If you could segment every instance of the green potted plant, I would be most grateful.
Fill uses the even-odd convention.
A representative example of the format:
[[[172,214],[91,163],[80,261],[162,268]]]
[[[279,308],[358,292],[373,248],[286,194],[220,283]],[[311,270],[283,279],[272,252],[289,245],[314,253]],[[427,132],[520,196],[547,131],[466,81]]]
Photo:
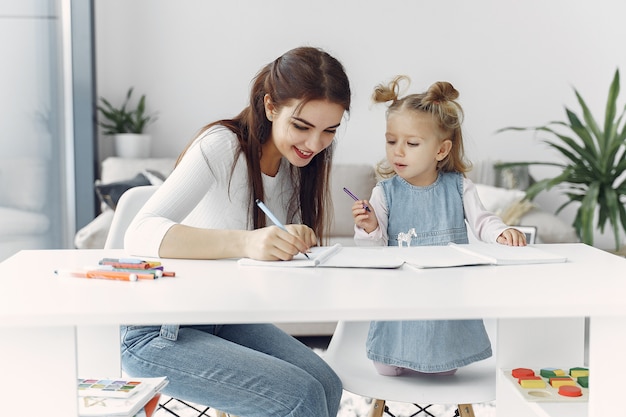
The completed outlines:
[[[101,117],[98,124],[103,130],[103,134],[113,136],[115,140],[115,148],[118,156],[130,158],[137,158],[148,157],[150,154],[150,148],[151,136],[145,133],[145,128],[156,120],[156,115],[146,113],[146,96],[142,94],[135,108],[130,107],[130,102],[133,91],[133,86],[128,91],[124,101],[120,107],[114,107],[105,97],[100,97],[100,103],[97,107]]]
[[[557,167],[561,169],[561,173],[551,178],[546,178],[531,185],[526,192],[527,199],[532,200],[541,192],[556,186],[561,187],[568,200],[557,209],[557,213],[574,202],[578,205],[573,225],[582,242],[593,246],[594,240],[594,219],[600,232],[604,232],[605,224],[609,222],[615,241],[615,249],[619,250],[621,243],[621,235],[626,229],[626,211],[624,205],[626,194],[625,172],[626,168],[626,146],[625,107],[618,112],[617,101],[620,89],[619,68],[615,74],[609,89],[605,117],[602,125],[598,124],[579,92],[574,89],[582,113],[581,117],[565,106],[567,121],[553,121],[540,127],[505,127],[497,132],[527,130],[548,134],[551,138],[542,140],[550,147],[558,151],[564,158],[564,162],[545,162],[537,161],[500,163],[498,167],[541,165]]]

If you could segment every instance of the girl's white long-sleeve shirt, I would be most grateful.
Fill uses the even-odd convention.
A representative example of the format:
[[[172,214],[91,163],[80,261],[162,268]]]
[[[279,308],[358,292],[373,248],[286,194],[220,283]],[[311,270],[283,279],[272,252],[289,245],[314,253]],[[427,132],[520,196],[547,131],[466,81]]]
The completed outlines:
[[[205,132],[195,140],[178,165],[139,212],[126,231],[124,245],[126,250],[133,255],[140,256],[158,257],[162,240],[172,225],[179,224],[210,229],[247,230],[252,229],[250,213],[252,202],[249,194],[247,167],[244,154],[237,154],[238,142],[235,133],[222,126],[215,126]],[[273,177],[262,174],[264,190],[264,202],[280,221],[286,222],[288,202],[293,192],[293,185],[289,172],[288,162],[283,158],[277,175]],[[233,168],[236,157],[238,161]]]
[[[463,206],[466,222],[471,232],[478,239],[485,242],[495,243],[498,236],[506,229],[511,227],[503,223],[500,217],[486,210],[479,197],[476,186],[471,180],[463,178]],[[373,189],[369,202],[370,206],[374,209],[378,222],[378,226],[373,232],[369,233],[355,225],[354,229],[355,233],[354,237],[355,243],[359,246],[387,246],[388,242],[387,225],[388,227],[388,209],[382,186],[378,185]]]

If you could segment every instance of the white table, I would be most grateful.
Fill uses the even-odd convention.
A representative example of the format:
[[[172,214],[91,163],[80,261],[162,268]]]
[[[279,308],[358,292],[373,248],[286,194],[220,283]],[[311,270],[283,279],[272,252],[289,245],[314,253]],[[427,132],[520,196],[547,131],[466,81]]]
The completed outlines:
[[[101,258],[126,256],[121,250],[70,250],[22,251],[0,264],[0,395],[5,415],[39,416],[42,407],[54,409],[58,415],[76,415],[75,379],[77,375],[119,375],[119,340],[118,325],[123,324],[270,322],[296,322],[385,319],[411,319],[498,318],[498,366],[502,369],[518,367],[541,367],[547,364],[580,365],[583,360],[582,317],[591,316],[590,365],[592,377],[588,415],[595,417],[611,415],[620,405],[619,384],[614,384],[614,368],[625,350],[626,320],[626,260],[582,244],[545,245],[552,252],[564,254],[570,259],[567,263],[517,266],[482,266],[418,271],[406,266],[398,270],[240,267],[232,260],[213,261],[163,260],[165,267],[176,272],[177,277],[147,282],[126,282],[55,277],[53,270],[96,264]],[[496,402],[499,415],[510,417],[519,415],[556,416],[563,411],[562,405],[541,407],[521,401],[510,387],[499,381]],[[586,415],[584,406],[565,411],[569,415]],[[46,389],[40,389],[33,379],[46,382]]]

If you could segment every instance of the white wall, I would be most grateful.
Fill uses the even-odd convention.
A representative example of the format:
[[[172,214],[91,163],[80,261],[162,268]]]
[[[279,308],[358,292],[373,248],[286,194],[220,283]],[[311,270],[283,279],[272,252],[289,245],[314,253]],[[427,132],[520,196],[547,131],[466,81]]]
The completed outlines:
[[[247,102],[249,82],[260,67],[287,50],[300,45],[320,46],[344,62],[353,87],[353,104],[347,128],[340,136],[336,161],[376,163],[383,155],[384,107],[371,105],[369,99],[373,86],[400,73],[412,77],[411,92],[421,91],[437,80],[451,81],[460,92],[460,100],[466,112],[465,133],[466,148],[470,160],[554,159],[532,134],[494,134],[497,129],[512,125],[537,125],[564,118],[563,105],[577,107],[572,87],[576,86],[597,116],[603,118],[606,93],[616,67],[626,71],[624,11],[626,4],[623,0],[438,0],[323,0],[309,1],[279,0],[96,0],[97,93],[119,102],[129,86],[146,95],[149,109],[159,111],[159,120],[149,128],[155,139],[154,156],[176,156],[198,129],[207,122],[236,114]],[[107,137],[102,144],[104,157],[112,149]],[[539,178],[546,173],[534,171]]]

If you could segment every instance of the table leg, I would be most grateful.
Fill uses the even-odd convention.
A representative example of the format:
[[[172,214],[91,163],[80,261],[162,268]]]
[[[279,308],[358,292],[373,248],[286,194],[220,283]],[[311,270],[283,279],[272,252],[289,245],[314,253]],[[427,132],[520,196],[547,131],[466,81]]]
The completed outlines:
[[[77,416],[76,365],[76,334],[74,326],[60,326],[56,327],[4,327],[0,333],[0,396],[3,400],[1,414],[6,416],[37,417],[47,414],[47,409],[55,415],[70,416]]]
[[[620,414],[621,409],[623,413],[623,399],[624,395],[622,391],[623,384],[619,381],[622,358],[626,352],[626,320],[622,317],[591,317],[590,322],[589,347],[589,417],[603,417]]]
[[[120,340],[120,325],[101,325],[99,326],[77,326],[77,333],[78,359],[78,375],[86,377],[121,377]]]
[[[504,375],[502,371],[521,367],[535,369],[550,366],[561,367],[582,365],[584,354],[584,318],[538,318],[520,319],[513,319],[498,319],[496,355],[498,366],[498,376],[496,390],[496,402],[497,414],[508,417],[523,417],[553,415],[544,413],[536,403],[526,401],[516,391]]]

